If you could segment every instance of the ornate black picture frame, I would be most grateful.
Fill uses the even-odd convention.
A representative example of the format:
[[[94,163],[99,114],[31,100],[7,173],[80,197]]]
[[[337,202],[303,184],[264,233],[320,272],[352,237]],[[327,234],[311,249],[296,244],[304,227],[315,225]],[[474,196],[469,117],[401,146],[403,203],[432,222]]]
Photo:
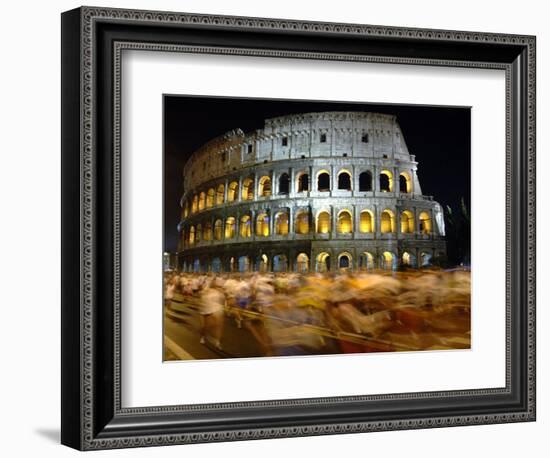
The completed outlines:
[[[527,421],[535,421],[535,37],[528,36],[327,23],[82,7],[62,14],[62,444],[83,450],[405,429]],[[120,220],[120,117],[121,53],[124,49],[348,61],[474,68],[494,68],[506,71],[506,227],[506,384],[505,388],[327,398],[132,408],[121,407]]]

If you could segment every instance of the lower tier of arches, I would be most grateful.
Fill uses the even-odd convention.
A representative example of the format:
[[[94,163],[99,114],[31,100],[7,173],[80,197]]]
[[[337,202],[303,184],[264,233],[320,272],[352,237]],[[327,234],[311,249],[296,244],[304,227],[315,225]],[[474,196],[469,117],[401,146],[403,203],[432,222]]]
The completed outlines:
[[[207,248],[185,251],[178,254],[176,269],[186,272],[209,273],[288,272],[335,272],[343,270],[360,271],[380,269],[387,270],[396,270],[403,267],[416,268],[423,268],[444,263],[446,254],[445,241],[433,241],[413,244],[400,241],[382,243],[366,243],[362,242],[341,244],[332,244],[313,242],[302,242],[290,244],[236,244],[226,247],[222,250],[214,250]]]

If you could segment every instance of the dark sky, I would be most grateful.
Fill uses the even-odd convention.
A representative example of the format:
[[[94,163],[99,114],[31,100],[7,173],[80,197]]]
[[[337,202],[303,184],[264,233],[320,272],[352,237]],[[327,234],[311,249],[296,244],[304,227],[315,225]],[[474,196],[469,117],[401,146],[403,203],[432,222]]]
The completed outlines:
[[[177,225],[180,215],[179,199],[182,193],[183,180],[182,176],[183,166],[191,154],[207,141],[232,129],[239,128],[247,132],[263,127],[264,119],[277,116],[296,113],[330,111],[369,111],[396,115],[410,153],[415,155],[418,166],[417,172],[424,195],[432,195],[443,206],[450,205],[454,210],[458,209],[462,196],[469,208],[470,202],[470,108],[409,105],[384,105],[361,103],[228,98],[166,95],[164,99],[164,137],[165,141],[164,198],[164,236],[165,251],[175,251],[177,246]]]

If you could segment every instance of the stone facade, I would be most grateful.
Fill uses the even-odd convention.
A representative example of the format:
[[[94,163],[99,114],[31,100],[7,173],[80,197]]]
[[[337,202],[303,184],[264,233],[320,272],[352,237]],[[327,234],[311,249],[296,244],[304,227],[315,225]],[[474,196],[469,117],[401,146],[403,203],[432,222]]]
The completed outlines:
[[[416,171],[418,164],[409,152],[395,116],[362,112],[324,112],[299,114],[267,119],[264,128],[248,134],[236,129],[208,142],[193,154],[184,168],[184,193],[181,199],[180,243],[178,256],[180,268],[189,271],[234,271],[267,270],[319,271],[345,269],[397,268],[400,264],[415,267],[428,265],[433,257],[445,257],[444,226],[441,206],[429,196],[423,196]]]

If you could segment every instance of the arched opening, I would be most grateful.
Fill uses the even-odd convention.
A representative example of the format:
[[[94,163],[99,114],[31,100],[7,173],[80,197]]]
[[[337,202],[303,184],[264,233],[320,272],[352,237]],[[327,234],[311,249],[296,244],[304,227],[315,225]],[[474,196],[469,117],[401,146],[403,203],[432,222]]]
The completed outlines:
[[[198,206],[199,210],[203,210],[205,208],[206,202],[206,195],[204,191],[200,193],[199,197],[199,201]]]
[[[404,233],[414,233],[414,216],[412,212],[408,210],[406,210],[401,213],[401,232]]]
[[[302,273],[306,273],[309,269],[309,259],[306,253],[300,253],[297,257],[296,261],[297,271],[297,272]]]
[[[268,258],[266,254],[263,254],[257,258],[257,270],[260,272],[264,273],[268,271]]]
[[[261,213],[257,216],[256,221],[256,235],[262,237],[268,237],[270,233],[269,224],[269,216],[265,213]]]
[[[339,269],[347,270],[351,269],[351,262],[352,256],[348,253],[343,253],[338,256],[338,265]]]
[[[351,174],[347,171],[341,171],[338,175],[338,189],[341,190],[346,190],[351,191],[352,188],[351,183]]]
[[[234,181],[228,185],[227,198],[228,202],[233,202],[237,200],[238,196],[238,182]]]
[[[210,241],[212,238],[212,226],[211,222],[207,222],[204,224],[203,233],[203,240],[206,241]]]
[[[211,268],[212,272],[216,273],[220,273],[221,271],[221,259],[218,257],[214,257],[211,264]]]
[[[251,178],[247,178],[243,181],[242,188],[242,200],[253,200],[254,198],[254,182]]]
[[[214,204],[215,192],[213,188],[209,188],[206,197],[206,208],[212,208]]]
[[[194,195],[192,200],[191,213],[196,213],[198,209],[198,196],[196,195]]]
[[[394,215],[391,211],[386,209],[382,213],[380,219],[380,229],[381,233],[390,233],[395,232],[395,220]]]
[[[240,218],[239,233],[241,238],[250,238],[252,234],[251,219],[250,215],[245,215]]]
[[[259,185],[258,194],[261,197],[267,197],[271,195],[271,178],[268,176],[262,176],[259,181]]]
[[[225,189],[224,184],[219,184],[216,190],[216,205],[220,205],[224,203],[224,193]]]
[[[426,252],[422,252],[420,255],[420,266],[423,267],[427,267],[431,265],[432,256],[431,253]]]
[[[279,194],[289,194],[290,183],[290,179],[288,174],[287,173],[283,173],[279,178],[279,186],[278,191],[279,189]]]
[[[316,232],[320,234],[326,234],[331,232],[331,218],[329,212],[325,211],[321,211],[317,216],[317,230]]]
[[[330,191],[330,176],[328,172],[324,171],[323,171],[318,174],[317,179],[318,183],[317,184],[318,191],[325,192]]]
[[[286,272],[288,269],[288,261],[286,255],[281,254],[273,257],[273,271],[276,272]]]
[[[374,269],[374,258],[372,254],[368,252],[365,252],[360,255],[359,260],[359,266],[360,270],[370,270]]]
[[[195,242],[195,227],[193,226],[191,226],[189,232],[189,245],[193,245]]]
[[[278,212],[275,216],[275,234],[278,235],[287,235],[289,231],[289,217],[287,211],[282,211],[284,212]]]
[[[306,173],[302,173],[298,175],[297,182],[297,192],[305,192],[309,191],[309,175]]]
[[[380,184],[380,191],[385,192],[392,192],[393,188],[393,175],[390,171],[386,170],[383,170],[380,174],[379,178]]]
[[[370,233],[374,232],[374,225],[373,223],[374,219],[372,213],[368,210],[363,210],[360,214],[359,231],[362,233]]]
[[[415,257],[412,253],[408,252],[404,252],[402,255],[402,265],[406,267],[414,267],[415,265],[415,261],[416,261]]]
[[[381,268],[385,270],[395,270],[396,268],[396,259],[394,254],[390,252],[386,251],[381,256]]]
[[[400,193],[410,193],[411,191],[411,183],[410,176],[405,172],[401,172],[399,178],[399,188]]]
[[[350,234],[353,230],[351,213],[347,210],[342,210],[338,215],[337,228],[337,232],[341,234]]]
[[[372,191],[372,175],[370,171],[364,171],[366,172],[362,172],[359,176],[359,191],[362,192],[368,192]]]
[[[424,211],[419,214],[419,229],[420,233],[425,234],[430,234],[432,229],[431,219],[429,213]]]
[[[225,226],[225,239],[231,239],[235,237],[236,229],[236,221],[234,217],[229,217],[226,219]]]
[[[325,252],[321,252],[317,257],[317,261],[316,268],[317,272],[328,272],[330,269],[330,257],[329,253]]]
[[[196,228],[195,241],[196,243],[200,243],[202,234],[202,225],[200,224],[198,224]]]
[[[215,221],[214,228],[214,239],[218,241],[223,239],[222,238],[223,224],[221,219],[219,219]]]
[[[240,256],[238,259],[238,270],[240,273],[244,273],[249,271],[250,269],[250,264],[249,257],[247,256]]]
[[[304,210],[300,211],[299,210],[295,216],[295,232],[298,234],[308,234],[309,232],[309,212]]]
[[[195,273],[199,273],[201,270],[201,266],[200,261],[198,258],[194,260],[193,265],[193,272]]]
[[[234,273],[236,269],[236,262],[234,257],[231,257],[229,260],[229,272]]]

